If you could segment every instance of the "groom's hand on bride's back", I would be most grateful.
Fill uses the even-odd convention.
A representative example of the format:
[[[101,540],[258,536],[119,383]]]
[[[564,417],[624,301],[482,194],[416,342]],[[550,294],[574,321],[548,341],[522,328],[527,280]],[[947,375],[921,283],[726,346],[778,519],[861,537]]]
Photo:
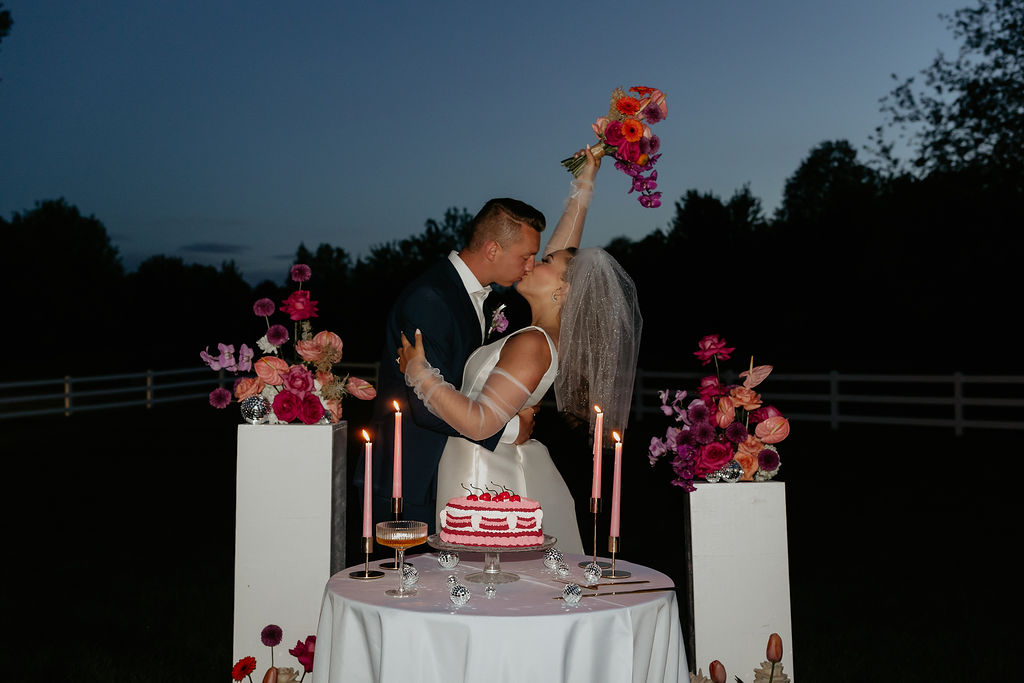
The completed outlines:
[[[520,445],[531,439],[534,426],[536,412],[539,410],[539,406],[524,407],[518,414],[519,420],[519,433],[514,445]]]

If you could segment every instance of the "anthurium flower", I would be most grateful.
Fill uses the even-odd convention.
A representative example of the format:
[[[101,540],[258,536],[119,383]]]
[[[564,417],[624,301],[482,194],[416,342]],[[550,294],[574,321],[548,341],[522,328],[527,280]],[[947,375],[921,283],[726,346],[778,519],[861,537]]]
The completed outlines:
[[[747,371],[744,371],[739,374],[740,379],[744,377],[743,386],[749,389],[754,388],[765,380],[773,370],[773,366],[769,365],[759,365]]]
[[[788,420],[781,416],[773,416],[757,424],[755,429],[755,433],[762,442],[766,444],[773,444],[783,441],[789,434],[790,428]]]
[[[365,380],[351,376],[346,385],[346,391],[356,398],[363,400],[370,400],[376,397],[376,390]]]
[[[735,420],[735,403],[730,397],[724,396],[719,399],[715,419],[718,426],[723,429],[729,426]]]
[[[307,320],[312,317],[318,317],[317,310],[318,301],[311,301],[309,290],[298,290],[291,293],[287,299],[282,304],[281,308],[282,312],[288,314],[291,320],[296,321]]]
[[[312,340],[301,340],[296,342],[295,347],[298,354],[306,361],[316,363],[322,362],[327,367],[340,361],[342,357],[343,341],[337,334],[329,331],[321,331],[314,336]]]
[[[264,356],[256,362],[254,368],[256,373],[267,385],[278,386],[283,383],[283,375],[287,373],[289,369],[288,363],[282,359],[271,356]]]
[[[592,129],[596,136],[600,139],[604,138],[605,130],[609,123],[609,117],[604,116],[598,118],[592,125]]]

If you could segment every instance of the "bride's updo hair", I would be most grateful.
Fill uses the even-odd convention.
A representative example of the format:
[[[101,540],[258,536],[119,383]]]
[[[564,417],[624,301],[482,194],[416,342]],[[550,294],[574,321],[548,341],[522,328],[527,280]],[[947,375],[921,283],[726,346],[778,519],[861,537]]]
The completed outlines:
[[[493,198],[486,203],[472,220],[468,247],[472,252],[481,249],[486,241],[494,240],[505,248],[518,239],[521,224],[525,223],[539,232],[545,229],[546,221],[543,213],[525,202],[510,198]]]
[[[578,249],[569,263],[566,275],[569,291],[561,313],[559,340],[559,364],[555,390],[558,407],[593,425],[596,415],[593,406],[598,404],[605,415],[604,425],[607,432],[617,431],[622,435],[628,423],[642,327],[642,321],[634,283],[622,267],[604,250],[593,248]]]

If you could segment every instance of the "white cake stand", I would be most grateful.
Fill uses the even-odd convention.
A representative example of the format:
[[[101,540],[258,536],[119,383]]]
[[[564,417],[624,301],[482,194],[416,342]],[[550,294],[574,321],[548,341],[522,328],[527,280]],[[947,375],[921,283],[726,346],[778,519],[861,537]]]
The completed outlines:
[[[474,583],[494,584],[509,583],[518,581],[520,577],[515,573],[502,571],[500,565],[500,554],[514,552],[533,552],[547,549],[554,546],[557,541],[555,537],[545,534],[543,543],[531,546],[514,547],[472,546],[448,543],[440,540],[438,533],[428,536],[427,543],[432,547],[439,550],[484,553],[484,570],[466,575],[465,580]]]

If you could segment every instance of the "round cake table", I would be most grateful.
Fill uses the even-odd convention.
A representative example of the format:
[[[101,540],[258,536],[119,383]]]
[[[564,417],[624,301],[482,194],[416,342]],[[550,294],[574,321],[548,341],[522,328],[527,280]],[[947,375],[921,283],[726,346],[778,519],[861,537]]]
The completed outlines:
[[[419,576],[417,595],[399,600],[384,594],[398,579],[393,573],[377,581],[353,581],[346,570],[334,575],[326,585],[318,628],[312,683],[337,683],[351,681],[460,681],[517,682],[521,681],[654,682],[689,681],[675,589],[670,578],[654,569],[618,560],[633,575],[627,580],[602,579],[596,587],[586,587],[578,562],[587,556],[565,555],[571,574],[566,580],[544,565],[541,552],[512,553],[502,557],[502,569],[517,573],[519,581],[495,585],[492,598],[483,584],[466,582],[466,576],[484,570],[483,554],[459,551],[460,563],[453,570],[440,567],[433,552],[413,557]],[[448,575],[470,589],[471,599],[459,608],[449,600]],[[559,598],[568,580],[582,585],[585,597],[574,607]]]

